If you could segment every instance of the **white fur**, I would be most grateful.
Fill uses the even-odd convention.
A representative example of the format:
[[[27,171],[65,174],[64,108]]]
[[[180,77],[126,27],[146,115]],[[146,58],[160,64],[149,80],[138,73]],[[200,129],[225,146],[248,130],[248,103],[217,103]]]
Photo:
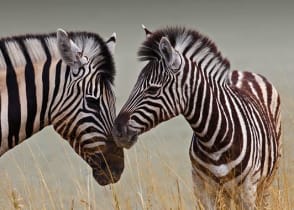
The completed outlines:
[[[175,49],[180,52],[182,53],[185,48],[191,43],[192,39],[193,38],[189,35],[186,34],[188,33],[183,33],[181,36],[177,37],[176,42]]]
[[[2,136],[8,136],[8,129],[9,131],[8,122],[8,109],[4,109],[3,107],[7,107],[8,105],[8,96],[5,79],[6,79],[6,71],[0,71],[0,76],[1,74],[0,81],[0,90],[1,96],[0,94],[1,100],[0,99],[1,106],[1,110],[0,114],[1,120],[1,132]],[[6,141],[2,141],[1,143],[0,152],[0,157],[8,148],[8,142]]]
[[[26,64],[26,61],[24,56],[19,45],[14,41],[9,41],[5,43],[7,50],[7,52],[11,60],[12,64],[15,69]]]
[[[49,37],[45,39],[47,46],[51,55],[51,56],[56,58],[56,57],[60,58],[60,56],[57,46],[56,41],[57,43],[57,41],[56,37]]]
[[[79,38],[74,39],[73,41],[78,47],[82,49],[83,53],[83,56],[87,56],[90,59],[94,57],[92,56],[96,56],[101,53],[100,45],[97,45],[95,39],[90,37],[85,41],[85,40],[78,37]]]
[[[113,38],[114,38],[114,41],[107,41],[106,44],[109,50],[112,54],[113,55],[114,55],[116,43],[116,33],[115,32],[111,35],[110,39]]]
[[[2,53],[0,50],[0,71],[6,69],[7,65],[6,67],[6,62],[5,61]]]
[[[95,142],[84,145],[84,149],[88,149],[99,148],[101,146],[107,145],[106,144],[106,143],[102,141],[98,141],[96,142]]]
[[[38,61],[42,60],[42,61],[46,60],[46,55],[44,51],[40,41],[37,39],[26,39],[24,42],[29,54],[31,59],[33,63],[38,63]]]

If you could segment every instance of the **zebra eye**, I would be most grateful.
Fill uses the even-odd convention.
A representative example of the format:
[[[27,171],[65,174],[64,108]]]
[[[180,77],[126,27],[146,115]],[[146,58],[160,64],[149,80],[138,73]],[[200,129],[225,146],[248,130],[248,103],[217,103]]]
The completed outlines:
[[[152,95],[158,94],[156,93],[160,90],[161,86],[150,86],[150,87],[146,89],[145,93]]]
[[[93,110],[95,110],[95,112],[97,112],[101,109],[100,108],[99,98],[92,97],[90,96],[86,96],[85,98],[88,109],[89,108]]]

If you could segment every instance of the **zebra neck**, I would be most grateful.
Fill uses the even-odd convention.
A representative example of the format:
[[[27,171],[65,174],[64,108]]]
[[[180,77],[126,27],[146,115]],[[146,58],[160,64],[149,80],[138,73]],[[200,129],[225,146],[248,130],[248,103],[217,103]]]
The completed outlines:
[[[1,90],[1,105],[0,114],[1,112],[0,133],[1,137],[0,142],[0,155],[12,148],[42,129],[51,123],[50,119],[50,115],[54,98],[57,98],[58,93],[56,84],[62,84],[62,74],[61,65],[58,71],[58,60],[49,58],[38,63],[40,64],[33,64],[22,67],[15,68],[11,65],[7,64],[7,68],[5,72],[7,86]]]
[[[193,130],[195,135],[204,147],[210,148],[215,145],[222,142],[229,136],[232,129],[230,129],[232,125],[229,119],[229,112],[225,99],[227,96],[227,92],[228,86],[224,83],[220,83],[216,82],[209,77],[202,71],[197,71],[194,76],[197,79],[192,91],[190,96],[188,105],[184,115],[186,119],[189,123]]]

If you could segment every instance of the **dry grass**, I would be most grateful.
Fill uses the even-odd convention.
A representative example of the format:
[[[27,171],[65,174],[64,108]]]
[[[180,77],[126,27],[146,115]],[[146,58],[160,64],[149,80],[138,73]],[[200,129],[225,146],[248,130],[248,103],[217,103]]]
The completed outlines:
[[[29,181],[20,165],[16,164],[23,180],[18,189],[13,187],[12,178],[7,176],[2,176],[0,180],[1,191],[1,195],[6,194],[5,198],[2,197],[0,209],[38,209],[42,210],[63,209],[69,210],[82,209],[90,210],[103,209],[113,209],[117,210],[134,209],[142,209],[146,210],[153,209],[174,209],[178,210],[191,209],[204,209],[195,196],[194,198],[192,183],[187,171],[181,173],[174,165],[175,162],[161,154],[155,153],[151,155],[149,151],[143,150],[146,152],[136,151],[126,158],[126,172],[129,170],[127,177],[120,183],[104,188],[104,193],[98,192],[94,189],[101,189],[92,178],[90,173],[81,181],[74,179],[74,191],[68,197],[63,190],[62,182],[58,187],[51,188],[50,181],[46,179],[45,173],[35,159],[35,166],[38,173],[38,183],[36,187]],[[283,160],[282,166],[271,189],[271,202],[270,209],[292,210],[294,206],[294,198],[290,196],[294,191],[294,184],[292,180],[293,176],[287,172],[287,161]],[[225,205],[222,192],[219,192],[217,202],[219,205],[220,209],[228,209]],[[69,159],[69,165],[74,164]],[[101,204],[103,200],[108,200],[103,204]],[[233,209],[239,209],[233,205]],[[69,170],[69,174],[73,171]]]

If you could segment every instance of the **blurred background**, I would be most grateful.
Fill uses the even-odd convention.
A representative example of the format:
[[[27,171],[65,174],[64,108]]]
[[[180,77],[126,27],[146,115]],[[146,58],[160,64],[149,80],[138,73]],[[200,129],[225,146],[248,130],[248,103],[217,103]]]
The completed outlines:
[[[294,1],[216,1],[175,1],[171,0],[157,1],[85,1],[70,0],[58,1],[10,1],[0,3],[0,36],[5,37],[19,34],[55,32],[58,27],[67,30],[84,30],[98,33],[106,40],[113,32],[117,32],[117,42],[115,56],[116,70],[115,89],[117,97],[117,114],[126,100],[142,66],[137,59],[137,49],[146,37],[141,27],[141,23],[152,31],[168,25],[180,25],[198,30],[215,41],[222,54],[230,60],[232,69],[253,71],[262,74],[272,81],[282,96],[283,131],[283,150],[282,172],[277,176],[287,176],[287,190],[291,196],[294,192],[293,174],[294,170],[294,85],[293,81],[294,75]],[[183,209],[190,209],[194,204],[192,193],[191,167],[188,154],[192,131],[181,116],[157,127],[141,137],[136,146],[126,152],[126,168],[119,183],[106,187],[101,187],[94,181],[89,167],[51,127],[45,129],[0,158],[0,209],[17,209],[18,205],[24,209],[144,209],[158,209],[175,208],[181,204]],[[294,206],[293,199],[290,195],[289,206]]]

